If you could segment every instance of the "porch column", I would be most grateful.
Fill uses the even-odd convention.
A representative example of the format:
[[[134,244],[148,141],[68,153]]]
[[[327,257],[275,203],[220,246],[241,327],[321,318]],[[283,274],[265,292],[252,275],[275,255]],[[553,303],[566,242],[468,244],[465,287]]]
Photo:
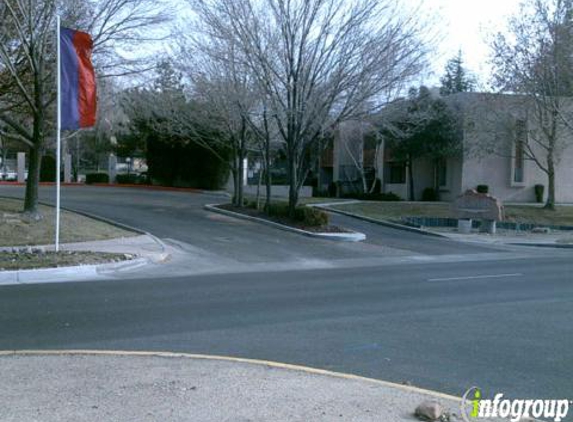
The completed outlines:
[[[17,155],[17,179],[18,183],[25,183],[26,178],[25,174],[26,170],[26,160],[25,158],[26,154],[22,152],[18,152]]]

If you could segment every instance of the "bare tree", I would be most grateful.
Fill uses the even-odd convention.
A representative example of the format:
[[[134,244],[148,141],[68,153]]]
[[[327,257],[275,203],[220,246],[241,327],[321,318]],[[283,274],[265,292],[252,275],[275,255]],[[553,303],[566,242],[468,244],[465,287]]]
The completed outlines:
[[[241,53],[241,58],[269,100],[273,116],[284,142],[288,161],[289,191],[289,206],[292,214],[298,202],[298,192],[305,180],[309,167],[308,159],[309,152],[322,134],[337,126],[340,122],[354,118],[367,111],[364,104],[379,104],[394,94],[409,79],[421,71],[427,51],[421,40],[419,20],[399,12],[397,3],[384,0],[341,2],[337,0],[239,0],[231,2],[223,0],[190,0],[198,17],[197,24],[204,38],[233,44]]]
[[[209,150],[227,164],[233,177],[234,188],[233,203],[238,206],[243,205],[244,163],[248,151],[256,146],[250,119],[254,104],[257,99],[252,90],[252,84],[247,73],[242,71],[233,56],[234,52],[226,46],[198,46],[190,39],[187,44],[182,43],[177,60],[176,67],[187,84],[181,84],[178,88],[167,92],[161,88],[158,93],[151,90],[142,90],[139,94],[139,114],[148,113],[147,118],[157,129],[174,135],[175,139],[187,139]],[[223,157],[218,153],[222,150],[230,150],[230,159]]]
[[[377,130],[369,123],[361,120],[344,122],[340,125],[336,133],[339,143],[344,149],[345,154],[350,160],[362,184],[362,192],[368,194],[374,193],[376,187],[378,175],[378,162],[382,149],[383,144]]]
[[[573,2],[569,0],[529,0],[521,5],[521,10],[509,22],[507,31],[496,35],[492,42],[493,62],[496,71],[493,76],[494,86],[502,92],[521,94],[515,98],[520,101],[516,109],[526,124],[519,129],[528,136],[522,136],[518,146],[511,148],[522,153],[547,175],[548,185],[548,195],[545,208],[554,209],[556,197],[556,170],[561,155],[573,142],[573,105],[572,101],[573,87]]]
[[[234,183],[234,203],[238,206],[243,206],[244,165],[248,150],[255,148],[255,140],[250,119],[259,100],[250,74],[237,56],[238,52],[233,44],[211,43],[201,45],[195,44],[196,48],[183,50],[187,55],[186,63],[192,67],[184,66],[185,74],[191,82],[191,91],[193,96],[206,106],[201,109],[209,119],[219,121],[219,131],[225,134],[232,153],[231,169]]]
[[[38,190],[41,160],[48,138],[53,132],[55,92],[55,13],[61,13],[65,25],[89,31],[94,38],[96,59],[104,73],[108,74],[113,69],[120,69],[120,73],[136,70],[133,60],[125,59],[126,50],[150,38],[154,25],[164,22],[166,18],[161,5],[150,0],[116,0],[66,1],[50,0],[40,1],[0,0],[0,13],[3,17],[0,29],[0,90],[3,94],[0,100],[0,122],[9,128],[4,135],[25,145],[29,150],[29,165],[24,208],[24,212],[34,219],[41,217],[38,211]]]

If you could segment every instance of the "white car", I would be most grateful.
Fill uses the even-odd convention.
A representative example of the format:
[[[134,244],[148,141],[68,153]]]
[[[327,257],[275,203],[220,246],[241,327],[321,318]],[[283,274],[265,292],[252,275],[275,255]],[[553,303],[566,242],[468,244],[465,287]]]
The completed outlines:
[[[0,172],[0,179],[4,181],[16,181],[17,179],[17,172],[15,171],[8,170],[4,172]],[[27,171],[25,174],[25,175],[27,179]]]

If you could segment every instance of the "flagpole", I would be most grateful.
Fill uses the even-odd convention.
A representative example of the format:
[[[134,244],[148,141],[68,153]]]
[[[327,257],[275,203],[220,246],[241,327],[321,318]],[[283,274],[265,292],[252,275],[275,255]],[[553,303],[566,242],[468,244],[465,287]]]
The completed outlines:
[[[56,15],[57,29],[57,36],[56,40],[57,50],[57,142],[56,165],[56,217],[55,240],[55,251],[59,252],[60,232],[60,190],[61,178],[60,174],[61,164],[61,49],[60,26],[60,16]]]

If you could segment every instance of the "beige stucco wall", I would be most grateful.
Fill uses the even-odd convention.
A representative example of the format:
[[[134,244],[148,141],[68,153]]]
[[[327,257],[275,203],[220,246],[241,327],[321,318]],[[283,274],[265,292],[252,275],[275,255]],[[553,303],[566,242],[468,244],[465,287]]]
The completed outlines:
[[[491,96],[479,94],[465,94],[466,102],[464,106],[464,147],[466,151],[462,167],[461,190],[474,189],[480,184],[488,185],[490,194],[506,202],[535,202],[534,185],[539,184],[545,185],[545,197],[547,193],[547,176],[536,164],[533,160],[526,158],[524,164],[524,182],[520,184],[513,183],[513,167],[514,159],[513,143],[515,136],[511,129],[517,118],[526,120],[530,130],[535,130],[535,119],[529,116],[526,100],[517,96]],[[573,140],[572,135],[564,131],[562,145],[572,145],[562,151],[556,174],[556,190],[557,202],[573,202]],[[530,139],[529,144],[534,145],[535,157],[543,157],[543,150]]]
[[[460,158],[452,158],[447,159],[447,186],[444,188],[440,188],[440,201],[452,201],[463,192],[462,187],[462,180],[463,160]]]

